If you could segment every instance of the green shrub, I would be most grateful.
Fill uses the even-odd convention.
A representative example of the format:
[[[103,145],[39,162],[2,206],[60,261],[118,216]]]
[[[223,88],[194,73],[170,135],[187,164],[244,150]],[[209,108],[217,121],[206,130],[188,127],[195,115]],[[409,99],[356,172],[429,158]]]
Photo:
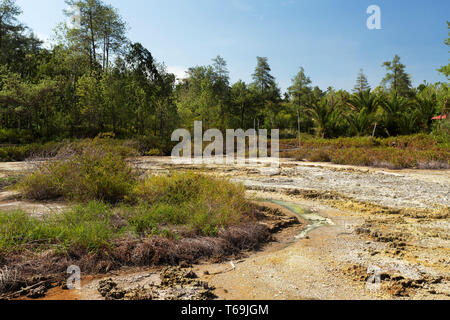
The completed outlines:
[[[139,149],[138,142],[131,140],[116,140],[105,134],[93,139],[76,140],[72,141],[67,140],[60,142],[50,142],[42,144],[12,145],[0,146],[0,162],[23,161],[32,158],[68,158],[76,154],[82,154],[86,148],[94,146],[99,147],[106,152],[114,153],[123,158],[137,156],[139,153]]]
[[[137,178],[137,173],[128,166],[124,158],[125,155],[115,152],[111,152],[111,146],[105,147],[95,142],[84,146],[69,159],[42,163],[36,171],[23,179],[18,185],[18,187],[24,197],[28,199],[39,200],[45,200],[63,197],[68,200],[80,201],[99,200],[110,202],[118,202],[124,200],[132,189]]]
[[[141,203],[151,206],[149,217],[155,221],[178,225],[183,224],[190,225],[192,230],[206,235],[213,235],[217,233],[219,227],[235,224],[251,217],[251,205],[245,198],[245,188],[241,185],[234,184],[229,181],[199,174],[189,173],[176,173],[169,176],[152,176],[136,186],[134,190],[134,198]]]
[[[410,168],[417,167],[431,169],[450,168],[450,145],[445,137],[422,134],[393,137],[384,139],[367,137],[327,139],[305,138],[302,142],[302,148],[298,150],[285,153],[284,156],[293,157],[299,160],[305,159],[309,161],[318,162],[329,161],[340,164],[396,168]],[[282,141],[281,144],[293,146],[293,140]]]

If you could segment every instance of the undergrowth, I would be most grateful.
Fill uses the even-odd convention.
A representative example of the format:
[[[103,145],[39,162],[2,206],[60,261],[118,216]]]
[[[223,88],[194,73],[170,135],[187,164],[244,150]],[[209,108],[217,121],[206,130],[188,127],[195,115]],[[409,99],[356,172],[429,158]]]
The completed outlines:
[[[377,167],[398,168],[414,168],[433,169],[450,168],[450,145],[448,137],[422,134],[384,138],[360,137],[354,138],[322,139],[308,137],[302,137],[302,144],[300,149],[293,151],[284,152],[282,156],[293,157],[298,160],[304,160],[316,162],[331,162],[339,164],[371,166]],[[281,142],[281,148],[288,149],[298,146],[298,141],[292,140],[285,140]]]

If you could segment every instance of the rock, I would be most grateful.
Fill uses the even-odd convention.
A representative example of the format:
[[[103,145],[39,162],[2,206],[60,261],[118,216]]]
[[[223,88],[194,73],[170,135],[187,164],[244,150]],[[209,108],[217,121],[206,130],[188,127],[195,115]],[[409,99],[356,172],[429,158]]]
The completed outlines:
[[[43,285],[40,286],[34,289],[31,289],[27,296],[28,298],[35,299],[40,298],[45,296],[47,291],[46,287]]]

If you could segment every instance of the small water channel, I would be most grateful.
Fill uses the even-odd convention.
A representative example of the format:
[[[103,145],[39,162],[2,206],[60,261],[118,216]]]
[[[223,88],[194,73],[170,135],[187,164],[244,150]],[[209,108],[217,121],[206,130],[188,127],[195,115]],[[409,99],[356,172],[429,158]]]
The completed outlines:
[[[300,232],[301,233],[294,238],[299,239],[303,239],[307,237],[309,233],[318,228],[325,226],[329,226],[334,225],[333,221],[318,214],[306,210],[295,203],[278,200],[271,200],[269,199],[264,201],[270,202],[283,207],[290,211],[304,220],[308,221],[308,225],[305,229]]]

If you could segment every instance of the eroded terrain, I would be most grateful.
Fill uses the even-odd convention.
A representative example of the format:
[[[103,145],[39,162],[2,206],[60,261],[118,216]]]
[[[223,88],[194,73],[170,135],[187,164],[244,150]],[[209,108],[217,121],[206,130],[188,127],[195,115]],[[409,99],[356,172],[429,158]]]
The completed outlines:
[[[190,268],[208,288],[215,288],[214,294],[220,299],[450,299],[450,174],[450,170],[429,171],[423,170],[390,170],[282,160],[280,172],[266,175],[255,167],[215,165],[174,165],[169,158],[139,158],[134,164],[147,173],[169,172],[173,170],[193,170],[207,174],[223,176],[244,184],[248,191],[248,195],[256,201],[270,202],[287,216],[297,215],[301,223],[297,225],[287,225],[274,234],[275,241],[267,245],[261,251],[249,253],[226,262],[215,263],[208,261]],[[147,270],[125,270],[97,278],[85,278],[81,290],[52,290],[46,298],[89,299],[104,299],[99,292],[100,281],[111,278],[119,287],[131,290],[147,287],[149,291],[161,277],[161,268]],[[39,204],[22,202],[9,191],[3,191],[0,200],[0,209],[22,208],[36,215],[42,215],[51,210],[57,210],[65,205],[60,203]],[[0,164],[0,175],[10,176],[29,168],[26,164]],[[308,229],[315,222],[313,216],[323,217],[328,222]]]

